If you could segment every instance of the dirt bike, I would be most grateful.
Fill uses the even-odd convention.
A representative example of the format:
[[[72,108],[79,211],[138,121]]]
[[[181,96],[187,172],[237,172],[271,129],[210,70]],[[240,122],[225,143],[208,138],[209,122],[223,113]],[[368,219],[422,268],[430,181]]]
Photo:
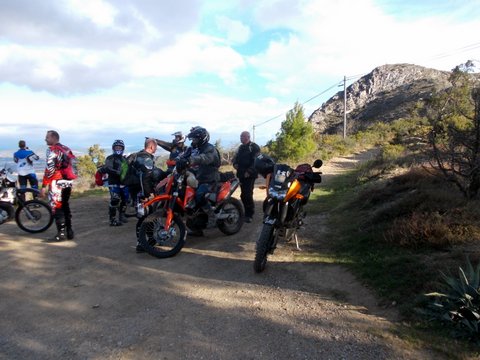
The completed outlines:
[[[263,204],[264,214],[263,226],[256,244],[256,249],[253,267],[255,272],[262,272],[266,266],[268,254],[273,254],[276,248],[278,240],[281,238],[288,242],[294,239],[299,250],[297,231],[303,224],[303,220],[306,214],[303,208],[308,201],[310,195],[314,188],[314,184],[321,182],[321,172],[313,172],[311,164],[303,164],[294,169],[287,165],[283,164],[273,164],[273,171],[266,176],[267,182],[267,196]],[[322,166],[322,160],[315,160],[313,167],[318,168]]]
[[[207,194],[206,198],[212,209],[207,213],[200,207],[194,207],[196,180],[193,174],[185,169],[179,170],[175,167],[170,175],[159,184],[160,193],[150,200],[144,203],[143,208],[146,214],[139,228],[139,242],[146,252],[158,258],[166,258],[176,255],[184,246],[187,234],[186,227],[193,228],[205,228],[218,227],[225,235],[231,235],[239,232],[243,224],[244,211],[242,203],[232,195],[239,185],[239,180],[231,173],[223,174],[215,192]]]
[[[14,218],[20,229],[30,233],[38,233],[47,230],[51,225],[53,221],[53,217],[51,207],[46,203],[35,198],[39,195],[39,190],[31,188],[19,189],[16,186],[16,178],[9,169],[4,168],[0,170],[0,224],[10,221]],[[33,199],[26,200],[28,192],[32,195]],[[15,209],[15,204],[18,207]]]

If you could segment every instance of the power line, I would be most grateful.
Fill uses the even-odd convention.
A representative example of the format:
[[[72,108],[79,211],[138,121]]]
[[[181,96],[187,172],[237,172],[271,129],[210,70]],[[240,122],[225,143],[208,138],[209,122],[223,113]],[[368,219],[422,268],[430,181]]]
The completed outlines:
[[[305,105],[305,104],[322,95],[334,88],[338,86],[344,85],[343,84],[343,80],[341,81],[336,83],[332,85],[328,88],[319,93],[312,97],[302,103],[301,104],[301,105]],[[284,113],[282,113],[262,122],[258,124],[254,124],[253,127],[255,128],[263,125],[280,117],[284,115]],[[345,80],[352,80],[363,76],[367,74],[364,73],[362,74],[353,75],[345,78],[347,79]]]
[[[320,96],[327,92],[333,88],[339,85],[341,83],[335,83],[335,84],[331,86],[325,90],[318,94],[310,98],[301,104],[302,105],[303,105]],[[269,119],[258,124],[252,125],[255,127],[253,128],[258,127],[276,119],[284,115],[284,113],[283,113]]]

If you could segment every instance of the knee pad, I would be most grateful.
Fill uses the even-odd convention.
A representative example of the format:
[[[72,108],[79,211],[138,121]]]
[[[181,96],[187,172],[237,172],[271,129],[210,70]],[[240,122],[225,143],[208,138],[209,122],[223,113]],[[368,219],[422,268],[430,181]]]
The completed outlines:
[[[116,208],[120,206],[121,198],[119,194],[115,193],[111,193],[110,206]]]

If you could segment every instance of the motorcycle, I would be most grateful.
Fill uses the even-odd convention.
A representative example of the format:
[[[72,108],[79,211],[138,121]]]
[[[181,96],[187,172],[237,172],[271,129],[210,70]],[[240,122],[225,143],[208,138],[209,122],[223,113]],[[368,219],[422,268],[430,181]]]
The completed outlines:
[[[4,168],[0,170],[0,225],[14,219],[21,230],[31,233],[39,233],[48,229],[53,222],[53,216],[51,208],[48,204],[36,198],[40,192],[36,189],[31,188],[19,189],[16,186],[16,178],[10,169]],[[26,193],[31,193],[34,199],[26,200]]]
[[[268,167],[259,171],[266,179],[267,196],[263,204],[264,214],[263,226],[256,244],[256,249],[253,267],[255,272],[262,272],[266,266],[268,254],[273,254],[277,246],[277,242],[281,238],[288,242],[294,239],[298,250],[299,249],[297,231],[303,224],[303,220],[306,214],[303,208],[307,203],[310,195],[314,189],[314,185],[321,182],[321,172],[313,172],[311,164],[303,164],[299,165],[294,169],[285,164],[275,164],[271,162]],[[314,162],[313,167],[320,168],[323,163],[318,159]]]
[[[140,243],[147,253],[159,258],[166,258],[176,255],[184,246],[187,234],[186,227],[198,229],[217,227],[226,235],[236,234],[242,228],[244,213],[243,205],[238,199],[231,197],[239,185],[239,180],[231,173],[221,174],[220,182],[217,187],[217,191],[207,194],[206,198],[212,209],[207,213],[200,207],[194,207],[195,190],[198,183],[193,174],[185,169],[179,170],[175,166],[173,170],[159,185],[160,193],[144,203],[139,212],[144,211],[146,215],[140,225],[138,233]]]

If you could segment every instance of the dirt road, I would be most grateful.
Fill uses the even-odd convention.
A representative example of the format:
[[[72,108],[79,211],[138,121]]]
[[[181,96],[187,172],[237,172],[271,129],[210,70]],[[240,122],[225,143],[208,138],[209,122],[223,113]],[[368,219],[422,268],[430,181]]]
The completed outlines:
[[[160,260],[145,254],[135,254],[134,220],[121,227],[108,227],[106,198],[83,198],[72,201],[76,237],[73,241],[46,243],[41,241],[54,233],[53,227],[43,234],[35,235],[25,234],[12,223],[0,225],[0,359],[310,359],[403,359],[434,358],[427,352],[411,348],[392,334],[396,313],[377,307],[375,298],[344,269],[336,265],[295,261],[293,247],[281,246],[269,260],[266,272],[255,275],[252,266],[255,241],[261,227],[259,210],[252,224],[245,224],[240,233],[226,238],[217,229],[208,230],[205,238],[188,238],[186,247],[176,257]],[[305,255],[324,240],[323,215],[307,218],[307,226],[299,235]],[[325,166],[326,179],[355,163],[356,159],[338,159]],[[257,189],[255,194],[258,207],[263,194]]]

